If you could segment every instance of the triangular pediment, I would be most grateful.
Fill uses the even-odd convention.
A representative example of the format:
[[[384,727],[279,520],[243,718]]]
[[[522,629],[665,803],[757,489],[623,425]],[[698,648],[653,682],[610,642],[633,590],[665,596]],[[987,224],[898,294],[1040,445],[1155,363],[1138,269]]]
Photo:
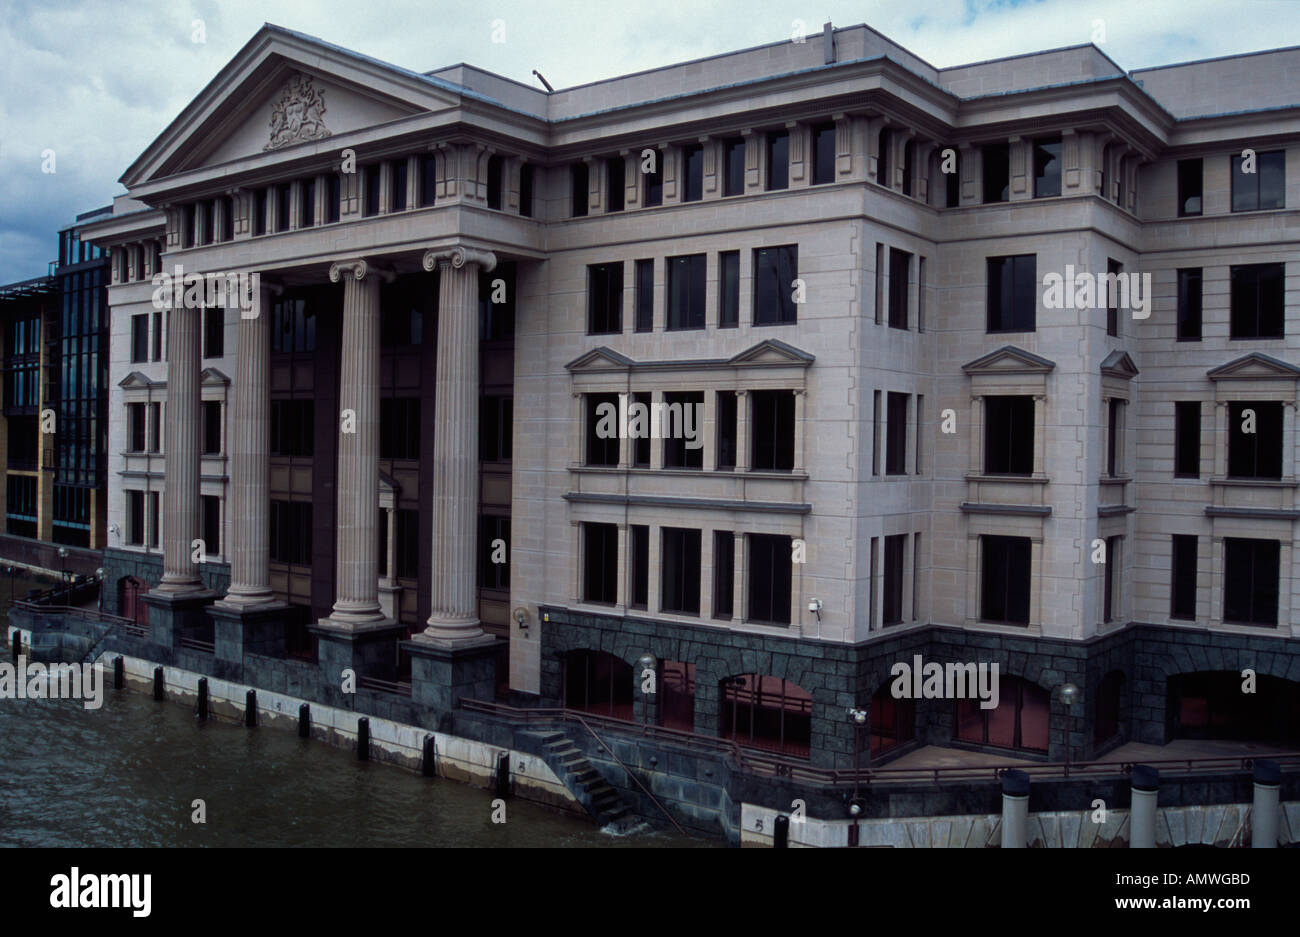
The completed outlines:
[[[125,389],[138,389],[159,386],[166,382],[161,382],[153,381],[141,372],[137,371],[132,371],[119,382],[119,386]]]
[[[231,383],[230,378],[218,369],[214,368],[206,368],[201,372],[200,377],[201,384],[210,386],[214,385],[221,386],[227,386]]]
[[[1300,367],[1259,352],[1253,352],[1209,370],[1206,375],[1212,380],[1237,379],[1253,380],[1282,378],[1293,379],[1300,377]]]
[[[1111,352],[1102,362],[1100,366],[1100,371],[1104,375],[1125,380],[1129,380],[1138,375],[1139,371],[1132,359],[1127,352],[1117,349]]]
[[[267,24],[234,57],[127,170],[120,181],[129,188],[179,173],[244,160],[261,159],[250,169],[279,157],[291,159],[329,148],[353,132],[419,114],[443,110],[458,105],[462,90],[448,82],[378,61],[305,35]]]
[[[636,365],[633,360],[605,346],[601,346],[588,352],[567,364],[566,369],[572,372],[585,372],[611,370],[624,370]]]
[[[1032,373],[1045,373],[1055,369],[1055,362],[1014,346],[1007,345],[962,366],[967,374]]]
[[[768,339],[732,357],[727,363],[734,365],[756,366],[771,365],[790,365],[809,366],[815,359],[813,355],[793,346],[775,339]]]

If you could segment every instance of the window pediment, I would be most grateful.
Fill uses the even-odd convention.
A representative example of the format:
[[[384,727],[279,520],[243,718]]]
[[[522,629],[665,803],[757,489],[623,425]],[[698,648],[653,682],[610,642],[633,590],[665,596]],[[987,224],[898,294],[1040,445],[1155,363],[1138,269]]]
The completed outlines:
[[[1300,367],[1259,352],[1253,352],[1207,371],[1207,377],[1212,381],[1227,380],[1255,380],[1284,379],[1293,380],[1300,377]]]
[[[1130,380],[1139,374],[1139,370],[1127,352],[1117,349],[1109,354],[1101,363],[1100,370],[1104,376],[1126,380]]]
[[[592,350],[565,365],[566,369],[573,373],[609,371],[646,370],[666,371],[677,370],[688,371],[745,367],[809,367],[815,360],[815,356],[792,345],[773,339],[767,339],[729,358],[637,361],[603,346]]]
[[[1055,369],[1055,362],[1015,346],[1007,345],[962,366],[963,371],[973,376],[987,374],[1045,374]]]

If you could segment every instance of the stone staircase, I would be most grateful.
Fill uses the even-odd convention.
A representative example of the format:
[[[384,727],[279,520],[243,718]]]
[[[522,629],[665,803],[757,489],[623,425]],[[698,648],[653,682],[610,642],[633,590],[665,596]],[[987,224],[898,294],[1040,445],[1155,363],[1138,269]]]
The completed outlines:
[[[563,731],[552,730],[525,733],[536,741],[536,754],[542,758],[583,807],[603,829],[612,826],[615,831],[622,831],[635,823],[637,818],[623,801],[617,790],[609,784]]]

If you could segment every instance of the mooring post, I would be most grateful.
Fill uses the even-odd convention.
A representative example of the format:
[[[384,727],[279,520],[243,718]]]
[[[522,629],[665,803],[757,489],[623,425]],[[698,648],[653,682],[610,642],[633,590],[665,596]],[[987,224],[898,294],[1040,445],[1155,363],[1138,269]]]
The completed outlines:
[[[119,690],[124,687],[124,658],[120,655],[113,661],[113,685],[114,689]]]
[[[790,819],[788,815],[780,814],[774,818],[774,825],[773,848],[782,849],[788,848],[789,836],[789,825]]]
[[[357,736],[357,756],[359,761],[369,761],[370,739],[370,730],[368,717],[360,717],[358,721]]]
[[[306,703],[302,703],[299,708],[298,723],[298,734],[299,738],[306,739],[310,737],[310,706]]]
[[[1159,785],[1159,770],[1147,765],[1133,765],[1131,776],[1130,848],[1155,848],[1156,819]]]
[[[257,701],[256,692],[253,688],[246,691],[246,700],[245,727],[257,727]]]
[[[207,677],[199,678],[198,685],[198,701],[197,716],[200,721],[206,721],[209,714],[209,690]]]
[[[1030,779],[1026,772],[1010,768],[1002,775],[1003,807],[1001,841],[1001,848],[1028,848],[1028,807]]]
[[[424,777],[436,777],[436,738],[432,733],[425,736],[423,743],[422,762],[422,773]]]
[[[1254,762],[1254,796],[1251,817],[1251,848],[1278,848],[1279,811],[1279,798],[1281,774],[1279,762],[1260,758]]]
[[[156,701],[163,701],[165,697],[164,690],[164,668],[161,666],[156,666],[153,675],[153,699]]]
[[[13,660],[15,667],[18,665],[19,659],[22,653],[22,638],[21,631],[14,629],[11,633],[11,643]]]
[[[511,791],[509,761],[509,751],[503,751],[498,754],[496,769],[496,795],[502,799],[511,798]]]

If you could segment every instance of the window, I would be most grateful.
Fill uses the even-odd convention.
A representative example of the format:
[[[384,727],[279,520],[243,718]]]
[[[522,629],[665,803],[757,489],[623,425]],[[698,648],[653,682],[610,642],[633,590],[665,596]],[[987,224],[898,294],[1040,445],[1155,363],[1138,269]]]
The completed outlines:
[[[204,308],[203,313],[203,358],[221,358],[224,353],[225,310],[221,308]]]
[[[737,453],[737,432],[738,398],[733,391],[718,391],[717,396],[717,442],[716,465],[719,470],[736,469]]]
[[[697,201],[703,198],[703,169],[704,153],[702,144],[692,144],[682,147],[683,189],[683,201]]]
[[[619,461],[618,414],[618,399],[617,394],[586,394],[587,423],[586,432],[586,457],[585,464],[589,466],[617,466]]]
[[[194,246],[197,207],[194,202],[184,205],[182,223],[182,246],[187,249]],[[128,279],[130,268],[128,255],[124,253],[123,274],[122,279]]]
[[[984,473],[992,475],[1032,475],[1034,471],[1034,401],[1032,396],[986,396],[984,400]]]
[[[982,202],[987,203],[1004,202],[1009,200],[1010,163],[1009,143],[984,145],[981,149],[983,166],[982,179]]]
[[[914,143],[909,139],[904,145],[902,160],[902,185],[901,190],[903,195],[910,196],[913,194],[912,167],[914,160]]]
[[[37,537],[37,478],[33,476],[7,474],[6,479],[6,532],[12,535],[33,538]],[[127,492],[129,509],[131,492]]]
[[[270,561],[291,565],[310,565],[312,550],[312,505],[308,502],[296,502],[271,500]]]
[[[661,695],[659,701],[659,724],[667,728],[688,732],[694,732],[695,664],[667,660],[660,663],[658,687]]]
[[[418,579],[420,562],[419,511],[412,509],[397,509],[395,513],[396,526],[395,535],[395,562],[397,578]]]
[[[389,523],[389,513],[387,509],[381,507],[378,511],[378,574],[382,577],[389,576],[388,561]]]
[[[961,183],[960,160],[960,152],[954,148],[953,171],[943,173],[945,180],[945,207],[953,208],[960,206],[960,187]],[[942,160],[940,165],[941,171],[944,166]]]
[[[721,684],[722,709],[719,722],[719,733],[722,738],[734,738],[738,743],[802,758],[810,757],[812,695],[793,682],[770,675],[745,674],[722,679]]]
[[[152,350],[151,361],[159,361],[163,359],[163,315],[161,311],[155,311],[152,315]]]
[[[407,206],[408,172],[408,162],[406,158],[401,158],[390,162],[390,185],[389,212],[396,212],[405,210]],[[491,190],[491,157],[489,163],[489,199]]]
[[[890,134],[887,127],[882,127],[877,138],[877,150],[878,156],[876,181],[880,185],[886,187],[892,187],[892,181],[890,159]]]
[[[789,135],[787,131],[769,132],[766,137],[767,155],[767,190],[782,190],[788,188],[789,182]]]
[[[606,178],[606,213],[623,211],[625,206],[624,192],[626,171],[626,162],[622,156],[608,157],[605,162]]]
[[[910,699],[895,699],[887,686],[883,686],[873,694],[871,702],[870,726],[871,730],[870,752],[872,757],[915,739],[915,702]]]
[[[1199,401],[1177,401],[1175,405],[1175,442],[1174,477],[1179,478],[1199,478],[1201,454],[1201,405]]]
[[[563,680],[566,707],[628,720],[633,719],[633,690],[639,686],[639,676],[634,680],[633,667],[609,653],[580,649],[567,652],[564,659]]]
[[[205,559],[221,555],[220,497],[215,496],[201,496],[203,550],[205,555]]]
[[[1177,272],[1177,339],[1181,341],[1200,341],[1202,337],[1202,268],[1180,268]]]
[[[419,177],[419,207],[430,207],[435,204],[436,196],[436,157],[432,154],[425,154],[420,156]]]
[[[502,205],[504,157],[499,154],[493,154],[488,157],[487,168],[487,189],[486,194],[487,208],[501,211]],[[403,181],[406,174],[403,173]]]
[[[271,455],[285,457],[312,456],[314,449],[314,400],[272,400],[271,405]]]
[[[157,453],[161,451],[162,440],[161,417],[161,404],[157,402],[148,403],[148,452]]]
[[[1181,217],[1202,215],[1203,177],[1203,160],[1199,158],[1191,159],[1179,160],[1177,164],[1177,182],[1178,214]]]
[[[276,232],[284,232],[290,230],[292,194],[292,183],[282,183],[275,186],[276,196]],[[377,167],[374,172],[378,173]]]
[[[1285,204],[1285,150],[1276,150],[1256,153],[1254,172],[1243,172],[1244,162],[1240,155],[1231,156],[1232,172],[1232,212],[1283,208]]]
[[[337,223],[340,218],[341,188],[339,177],[333,174],[326,176],[325,223]]]
[[[497,590],[508,590],[510,586],[509,550],[510,546],[510,517],[483,514],[480,518],[479,549],[480,562],[479,583],[481,588]],[[505,545],[504,557],[506,562],[494,562],[492,557],[502,555],[493,543],[499,540]],[[418,511],[410,511],[416,518],[418,531]],[[418,567],[415,574],[412,578],[418,578]]]
[[[315,211],[316,189],[315,178],[303,180],[300,184],[300,206],[299,211],[300,227],[310,227],[315,225]]]
[[[1112,259],[1108,259],[1107,268],[1107,335],[1117,337],[1119,333],[1119,311],[1118,307],[1120,278],[1123,274],[1123,264]]]
[[[642,167],[645,183],[643,204],[647,207],[653,207],[662,205],[663,191],[663,152],[657,149],[652,151],[651,171],[645,172],[643,162]]]
[[[719,253],[719,328],[734,328],[739,326],[739,251],[728,251]]]
[[[535,170],[533,164],[524,164],[520,166],[519,179],[519,212],[521,216],[531,217],[533,213],[534,185],[534,176]]]
[[[1108,623],[1114,621],[1120,604],[1119,588],[1121,579],[1121,543],[1123,538],[1119,536],[1106,537],[1106,559],[1103,572],[1104,591],[1103,602],[1103,621]]]
[[[220,199],[216,202],[221,220],[221,241],[227,241],[232,240],[234,235],[233,225],[234,203],[233,197],[228,196]],[[154,266],[153,271],[157,272],[158,267]]]
[[[661,528],[662,553],[661,572],[661,611],[672,613],[698,615],[700,611],[701,533],[698,529]]]
[[[160,543],[160,497],[158,492],[148,492],[148,519],[147,546],[156,549]]]
[[[1282,477],[1283,455],[1283,406],[1281,402],[1269,401],[1229,402],[1228,409],[1228,477],[1235,478],[1278,479]]]
[[[1060,135],[1053,137],[1033,140],[1034,168],[1035,175],[1034,186],[1034,198],[1059,196],[1061,194],[1062,142]]]
[[[644,423],[639,429],[635,439],[633,440],[632,463],[635,468],[651,468],[651,450],[650,427]],[[647,392],[632,393],[632,402],[645,408],[642,412],[647,415],[643,418],[648,422],[652,400],[652,394]]]
[[[885,470],[886,475],[897,475],[906,474],[907,426],[909,394],[890,392],[887,395]]]
[[[1268,338],[1280,338],[1284,336],[1284,263],[1233,266],[1230,268],[1231,290],[1231,339]]]
[[[876,389],[873,393],[872,424],[872,475],[880,475],[881,452],[882,448],[881,429],[883,424],[882,409],[882,392]]]
[[[654,275],[654,259],[643,259],[635,261],[635,331],[640,332],[648,332],[653,330]]]
[[[883,601],[882,622],[884,626],[903,623],[904,560],[907,534],[887,535],[884,539]]]
[[[364,187],[363,209],[362,213],[364,217],[376,216],[379,212],[381,175],[381,167],[377,165],[362,167]]]
[[[513,341],[515,324],[515,269],[512,262],[500,263],[492,273],[479,273],[479,316],[481,341]],[[491,302],[494,291],[493,283],[499,279],[505,284],[504,302]],[[436,304],[430,306],[429,316],[431,323],[435,318]]]
[[[797,306],[794,300],[794,282],[798,277],[798,249],[796,244],[778,247],[755,249],[753,254],[754,276],[754,301],[753,320],[755,325],[782,324],[793,324],[797,322]]]
[[[629,525],[629,546],[630,554],[629,562],[631,571],[630,594],[630,607],[644,609],[648,608],[649,566],[649,527],[645,525]]]
[[[813,175],[812,184],[818,185],[834,182],[836,150],[836,131],[835,124],[830,122],[817,125],[812,128],[813,166]]]
[[[128,545],[143,546],[145,533],[144,514],[144,492],[140,491],[126,490],[127,526],[126,536]]]
[[[664,468],[703,469],[703,392],[670,392],[663,395],[665,407],[661,419],[660,431],[663,435],[663,452]]]
[[[1122,435],[1125,424],[1123,418],[1126,401],[1116,399],[1112,399],[1108,402],[1107,445],[1107,475],[1113,479],[1124,474],[1124,467],[1122,457]]]
[[[746,142],[743,137],[728,139],[723,142],[723,159],[724,163],[723,186],[723,197],[740,195],[744,193],[745,181],[745,166]]]
[[[792,471],[794,466],[795,417],[794,413],[795,397],[793,391],[767,390],[751,391],[752,407],[752,437],[751,468],[757,471]]]
[[[987,329],[988,333],[1003,332],[1033,332],[1036,328],[1037,285],[1036,272],[1036,254],[990,257],[987,261]]]
[[[571,216],[576,217],[586,216],[588,212],[589,168],[585,162],[579,162],[572,165],[571,170]]]
[[[747,621],[752,622],[787,625],[791,624],[792,537],[782,535],[750,534],[747,536],[749,555],[748,608]]]
[[[1172,535],[1171,569],[1171,605],[1170,618],[1195,621],[1196,613],[1198,539],[1197,535]]]
[[[203,433],[203,445],[202,454],[207,455],[220,455],[222,450],[222,405],[220,401],[202,401],[201,410]]]
[[[667,329],[672,330],[705,329],[706,254],[684,256],[667,258],[667,290],[668,315]]]
[[[617,601],[617,590],[618,530],[616,524],[596,523],[583,523],[584,558],[583,565],[583,598],[584,602],[614,605]]]
[[[958,740],[1001,747],[1044,752],[1048,751],[1050,712],[1050,692],[1026,680],[1002,674],[999,679],[999,705],[991,710],[982,709],[978,698],[958,699],[955,704],[954,735]]]
[[[254,236],[266,235],[268,228],[268,222],[267,218],[269,209],[268,190],[264,188],[260,188],[255,191],[254,206],[254,216],[253,220]]]
[[[127,452],[143,452],[146,448],[145,419],[145,404],[141,403],[127,404],[128,428],[128,443]]]
[[[984,535],[980,537],[982,557],[981,570],[981,598],[980,619],[985,622],[1026,625],[1029,621],[1031,542],[1029,538]]]
[[[1234,623],[1276,626],[1278,622],[1279,570],[1280,542],[1275,540],[1224,538],[1224,623]]]
[[[909,329],[909,317],[908,302],[911,254],[891,247],[890,252],[889,308],[888,321],[889,327],[905,330]]]
[[[418,460],[420,456],[420,399],[415,397],[394,397],[380,399],[380,459],[391,459]]]
[[[131,316],[131,363],[137,363],[148,362],[149,340],[149,314],[145,313]]]
[[[588,334],[607,334],[622,332],[623,262],[588,265]]]
[[[732,531],[714,531],[713,556],[713,588],[712,617],[716,619],[729,619],[733,617],[734,601],[734,566],[735,538]]]
[[[512,451],[513,397],[497,395],[486,395],[481,398],[480,437],[480,459],[484,462],[511,462]]]

